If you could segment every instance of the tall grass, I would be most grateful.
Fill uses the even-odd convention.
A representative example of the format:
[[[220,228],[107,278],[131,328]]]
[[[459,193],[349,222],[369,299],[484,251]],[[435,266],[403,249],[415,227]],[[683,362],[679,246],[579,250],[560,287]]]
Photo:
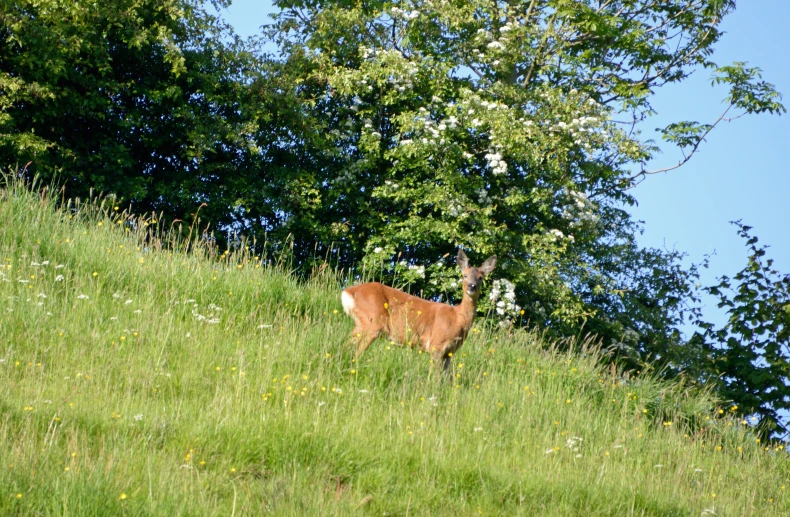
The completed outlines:
[[[495,331],[479,323],[455,359],[452,384],[434,376],[427,356],[378,340],[358,361],[344,344],[352,325],[339,308],[339,279],[329,271],[301,283],[272,257],[257,258],[242,246],[234,252],[216,252],[194,240],[173,248],[156,239],[168,235],[150,219],[132,219],[101,200],[72,205],[10,181],[0,193],[0,515],[451,515],[787,515],[788,458],[780,445],[760,443],[712,399],[647,377],[628,379],[599,366],[597,349],[584,341],[564,353],[544,342],[539,333]]]

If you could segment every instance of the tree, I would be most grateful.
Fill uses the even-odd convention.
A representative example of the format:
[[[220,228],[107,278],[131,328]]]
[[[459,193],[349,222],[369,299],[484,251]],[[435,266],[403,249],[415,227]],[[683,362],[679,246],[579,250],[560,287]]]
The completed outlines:
[[[734,401],[734,410],[744,415],[756,415],[760,432],[765,435],[788,433],[786,413],[790,407],[790,283],[790,275],[783,275],[774,269],[773,259],[766,258],[766,246],[758,246],[758,238],[752,234],[752,228],[736,220],[739,235],[745,240],[749,252],[747,266],[731,278],[727,276],[720,277],[718,284],[704,288],[704,292],[718,299],[718,307],[726,311],[727,321],[720,329],[698,318],[697,323],[701,330],[692,337],[691,343],[708,349],[705,373],[718,385],[718,392],[724,400]]]
[[[236,205],[242,191],[252,183],[260,191],[266,172],[261,170],[258,145],[267,114],[258,108],[268,93],[260,84],[253,92],[250,83],[261,75],[264,62],[252,42],[242,42],[201,0],[130,1],[126,0],[69,2],[49,0],[18,0],[0,2],[0,105],[0,162],[22,166],[30,161],[25,173],[64,184],[68,196],[87,196],[91,190],[112,194],[131,202],[136,213],[159,211],[171,221],[176,218],[189,220],[203,202],[207,204],[200,213],[205,219],[230,228],[240,216]],[[211,2],[216,9],[229,3],[225,0]]]
[[[337,261],[348,268],[361,258],[368,270],[392,278],[395,274],[429,297],[453,296],[452,277],[443,258],[461,246],[483,257],[495,253],[505,257],[498,274],[513,284],[498,284],[486,308],[511,321],[531,321],[563,336],[584,329],[595,331],[637,364],[648,356],[662,359],[674,373],[690,360],[679,328],[682,321],[694,316],[694,270],[683,270],[678,253],[640,248],[634,240],[641,228],[623,208],[636,202],[629,190],[652,172],[642,167],[657,150],[653,142],[642,139],[635,125],[651,114],[650,93],[661,85],[681,81],[698,68],[714,69],[714,81],[731,85],[728,111],[710,125],[682,121],[664,129],[664,137],[692,155],[708,132],[734,109],[743,113],[784,112],[773,86],[760,80],[758,69],[738,64],[721,68],[709,60],[722,18],[736,6],[733,1],[588,0],[347,2],[279,0],[281,10],[270,32],[289,61],[302,63],[296,94],[303,97],[322,134],[333,142],[332,156],[315,155],[320,165],[307,175],[312,203],[288,214],[298,221],[310,220],[309,230],[296,240],[304,255],[337,244],[343,251]]]

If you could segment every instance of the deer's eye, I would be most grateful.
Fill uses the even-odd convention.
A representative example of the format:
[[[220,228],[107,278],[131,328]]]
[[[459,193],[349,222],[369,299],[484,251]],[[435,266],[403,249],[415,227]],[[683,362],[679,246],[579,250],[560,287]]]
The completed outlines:
[[[468,276],[469,275],[465,274],[464,273],[463,278],[467,279],[465,278],[468,278]]]

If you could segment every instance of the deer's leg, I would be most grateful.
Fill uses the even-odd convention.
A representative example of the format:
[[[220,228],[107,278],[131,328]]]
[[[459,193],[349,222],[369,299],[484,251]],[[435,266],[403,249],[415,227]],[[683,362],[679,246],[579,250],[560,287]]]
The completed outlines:
[[[346,342],[346,346],[352,346],[352,345],[356,346],[356,344],[362,335],[363,329],[358,319],[354,317],[355,326]]]
[[[451,379],[452,377],[452,358],[448,355],[444,355],[442,359],[442,366],[445,377]]]
[[[378,332],[368,332],[362,331],[362,332],[355,334],[355,340],[357,344],[357,350],[356,355],[358,356],[362,354],[369,346],[373,340],[378,336]]]
[[[358,355],[365,351],[381,330],[376,327],[374,320],[363,319],[358,314],[350,313],[353,319],[355,324],[354,328],[348,341],[348,345],[356,347]]]
[[[347,344],[357,348],[357,355],[365,351],[378,333],[365,328],[357,323],[348,340]]]
[[[433,363],[437,373],[441,375],[445,379],[451,381],[452,379],[452,358],[441,349],[433,349],[432,355]]]

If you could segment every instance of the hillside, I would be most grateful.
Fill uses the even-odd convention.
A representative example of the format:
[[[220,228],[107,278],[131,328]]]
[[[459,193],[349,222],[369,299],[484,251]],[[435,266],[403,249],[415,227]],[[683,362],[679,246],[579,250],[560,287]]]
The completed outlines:
[[[175,251],[141,238],[156,222],[130,224],[115,207],[86,203],[58,212],[52,199],[13,185],[0,194],[0,515],[559,515],[788,515],[790,506],[785,487],[790,481],[786,452],[779,446],[758,443],[742,424],[705,397],[689,395],[682,387],[644,378],[627,380],[597,366],[596,350],[580,342],[571,353],[559,352],[534,333],[493,331],[479,322],[456,358],[454,383],[438,382],[425,355],[377,341],[357,362],[344,342],[353,324],[340,310],[339,281],[329,273],[303,284],[288,275],[283,266],[261,261],[243,251],[212,258],[205,250]]]

